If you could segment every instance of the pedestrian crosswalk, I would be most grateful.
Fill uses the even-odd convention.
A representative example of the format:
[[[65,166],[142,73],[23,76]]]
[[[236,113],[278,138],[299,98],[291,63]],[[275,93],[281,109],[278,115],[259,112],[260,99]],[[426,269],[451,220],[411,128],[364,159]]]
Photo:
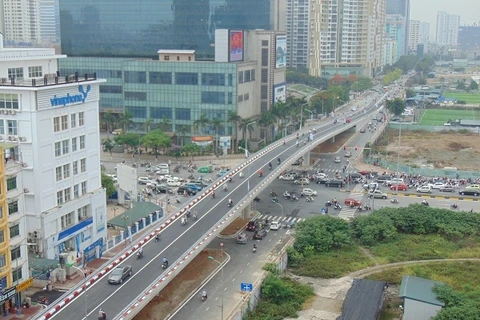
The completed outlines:
[[[274,221],[283,222],[292,222],[297,223],[305,220],[305,218],[291,217],[287,217],[268,215],[261,215],[256,219],[259,220],[267,220],[267,218],[270,222]]]
[[[325,172],[326,174],[330,173],[334,173],[339,172],[343,174],[349,175],[348,174],[358,173],[358,171],[356,170],[346,170],[346,172],[344,174],[343,172],[341,168],[329,168],[327,169],[322,169],[324,174]],[[318,167],[317,169],[319,169]]]
[[[354,218],[357,209],[356,207],[352,208],[342,204],[342,209],[337,217],[347,220]],[[349,196],[348,198],[356,200],[360,202],[362,201],[364,194],[365,193],[356,192],[352,192]]]

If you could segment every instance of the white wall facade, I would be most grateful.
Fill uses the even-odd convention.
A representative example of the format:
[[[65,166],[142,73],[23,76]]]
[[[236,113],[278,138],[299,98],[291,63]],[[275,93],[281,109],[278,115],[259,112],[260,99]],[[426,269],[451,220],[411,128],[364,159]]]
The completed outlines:
[[[39,0],[3,0],[3,16],[1,17],[3,21],[5,34],[4,33],[5,40],[15,41],[15,43],[37,43],[41,40],[40,23],[40,5]]]

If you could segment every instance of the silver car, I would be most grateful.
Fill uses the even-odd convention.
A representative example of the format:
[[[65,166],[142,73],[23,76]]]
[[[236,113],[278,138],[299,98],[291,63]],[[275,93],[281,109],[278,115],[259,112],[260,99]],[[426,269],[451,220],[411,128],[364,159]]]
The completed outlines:
[[[338,156],[334,158],[334,162],[337,163],[341,163],[341,158]]]
[[[132,266],[128,265],[124,265],[126,266],[120,266],[114,269],[110,274],[108,278],[108,283],[113,284],[122,284],[124,280],[128,277],[132,275]]]

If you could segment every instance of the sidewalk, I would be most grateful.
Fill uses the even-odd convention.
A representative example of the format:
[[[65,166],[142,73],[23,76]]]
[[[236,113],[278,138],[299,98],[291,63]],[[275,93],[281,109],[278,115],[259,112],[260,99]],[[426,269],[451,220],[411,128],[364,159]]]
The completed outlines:
[[[11,313],[6,316],[2,316],[1,319],[9,320],[14,319],[29,319],[33,318],[33,316],[40,312],[44,307],[44,306],[40,304],[36,304],[34,305],[33,305],[29,308],[23,308],[19,309],[17,313],[13,314],[14,313]]]

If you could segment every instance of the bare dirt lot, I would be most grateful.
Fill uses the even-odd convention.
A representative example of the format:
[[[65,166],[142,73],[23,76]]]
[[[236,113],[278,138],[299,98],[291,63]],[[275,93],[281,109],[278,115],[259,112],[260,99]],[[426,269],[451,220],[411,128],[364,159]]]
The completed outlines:
[[[402,131],[400,153],[400,162],[412,166],[430,166],[434,168],[455,167],[460,170],[478,170],[478,165],[474,159],[479,159],[480,153],[480,135],[472,133],[442,132],[431,132],[421,130],[417,131]],[[376,145],[379,156],[383,158],[386,156],[388,161],[396,162],[399,147],[398,142],[398,130],[387,129]]]
[[[134,320],[163,320],[177,308],[190,293],[200,286],[203,281],[218,267],[218,264],[207,257],[211,256],[218,261],[222,262],[227,258],[220,250],[210,250],[208,249],[203,251],[179,274],[161,291],[159,296],[154,297],[150,303],[139,313],[135,316]]]
[[[225,236],[232,236],[236,234],[239,231],[246,226],[249,221],[249,219],[245,219],[238,217],[233,221],[226,227],[220,233],[220,235]]]

